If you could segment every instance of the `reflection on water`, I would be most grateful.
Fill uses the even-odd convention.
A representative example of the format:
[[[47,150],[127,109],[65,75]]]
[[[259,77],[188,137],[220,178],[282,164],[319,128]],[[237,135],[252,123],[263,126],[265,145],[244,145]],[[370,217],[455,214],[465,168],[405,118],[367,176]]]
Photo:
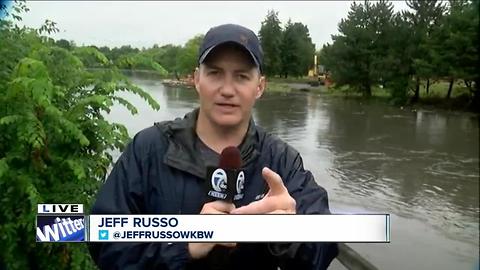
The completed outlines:
[[[464,113],[422,111],[412,112],[373,102],[368,103],[352,100],[334,99],[307,93],[289,94],[268,93],[257,102],[254,111],[254,118],[258,124],[288,142],[302,154],[305,167],[313,172],[317,180],[329,193],[332,211],[338,213],[369,212],[392,213],[392,243],[383,245],[357,244],[351,245],[381,269],[471,269],[478,260],[479,228],[479,132],[478,117]],[[138,97],[127,96],[135,104],[139,104],[139,115],[131,117],[125,109],[115,107],[109,117],[126,125],[131,135],[156,122],[180,117],[197,106],[197,95],[193,89],[165,88],[157,81],[134,78],[135,82],[149,92],[161,105],[160,111],[156,112],[145,106]]]

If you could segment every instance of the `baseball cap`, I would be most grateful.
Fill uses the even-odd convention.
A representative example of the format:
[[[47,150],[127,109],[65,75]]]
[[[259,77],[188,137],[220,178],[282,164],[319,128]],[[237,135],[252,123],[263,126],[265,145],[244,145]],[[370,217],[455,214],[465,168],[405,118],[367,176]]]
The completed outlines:
[[[258,38],[253,31],[240,25],[232,24],[224,24],[212,28],[207,32],[199,49],[199,64],[203,63],[210,52],[216,47],[224,43],[231,42],[238,44],[249,52],[253,60],[262,73],[263,71],[263,52]]]

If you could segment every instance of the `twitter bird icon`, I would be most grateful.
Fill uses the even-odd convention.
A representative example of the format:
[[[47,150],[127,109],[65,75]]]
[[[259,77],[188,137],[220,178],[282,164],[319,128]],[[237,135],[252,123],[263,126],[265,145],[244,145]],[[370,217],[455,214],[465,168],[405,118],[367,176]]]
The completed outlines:
[[[99,240],[108,240],[109,238],[109,231],[107,230],[99,230]]]

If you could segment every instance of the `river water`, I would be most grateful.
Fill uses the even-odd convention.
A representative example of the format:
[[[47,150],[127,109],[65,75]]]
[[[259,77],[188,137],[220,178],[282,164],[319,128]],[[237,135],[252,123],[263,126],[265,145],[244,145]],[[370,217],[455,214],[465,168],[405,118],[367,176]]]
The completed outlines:
[[[312,171],[318,183],[328,191],[331,211],[335,213],[391,213],[391,244],[348,244],[380,269],[478,269],[479,251],[479,117],[470,113],[402,109],[380,103],[327,97],[323,95],[302,92],[290,94],[270,93],[266,93],[255,105],[254,116],[256,123],[289,143],[301,153],[306,168]],[[114,107],[108,118],[126,125],[131,136],[156,122],[180,117],[198,106],[196,92],[192,89],[164,87],[159,80],[131,77],[134,82],[152,95],[161,106],[159,111],[152,110],[139,97],[128,94],[123,95],[136,105],[139,113],[132,117],[126,109],[119,106]],[[336,261],[331,269],[342,269]]]

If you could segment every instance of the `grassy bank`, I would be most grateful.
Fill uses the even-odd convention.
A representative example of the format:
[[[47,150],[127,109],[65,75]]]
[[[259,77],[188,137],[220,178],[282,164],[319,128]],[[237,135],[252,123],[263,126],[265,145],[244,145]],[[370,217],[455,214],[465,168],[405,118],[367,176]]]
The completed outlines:
[[[279,83],[287,83],[285,84],[292,83],[307,83],[311,81],[312,81],[312,79],[307,77],[297,77],[299,78],[293,77],[284,78],[282,77],[268,77],[268,81],[270,82]]]
[[[454,83],[450,99],[446,99],[449,83],[444,81],[431,83],[427,94],[426,87],[426,82],[422,82],[420,89],[420,99],[415,103],[410,103],[410,100],[413,96],[413,92],[408,93],[409,98],[405,104],[395,104],[392,99],[390,90],[376,86],[372,88],[372,96],[370,99],[382,101],[389,104],[405,107],[420,108],[455,110],[472,110],[469,106],[470,98],[470,94],[468,89],[461,80]],[[331,87],[319,86],[313,87],[307,84],[312,80],[305,78],[291,78],[287,79],[281,78],[269,78],[267,81],[267,92],[282,93],[293,93],[303,91],[334,97],[364,100],[362,94],[346,86],[337,88]]]
[[[267,84],[266,91],[269,92],[284,93],[288,93],[296,90],[292,88],[292,87],[285,83],[272,82],[268,81]]]

